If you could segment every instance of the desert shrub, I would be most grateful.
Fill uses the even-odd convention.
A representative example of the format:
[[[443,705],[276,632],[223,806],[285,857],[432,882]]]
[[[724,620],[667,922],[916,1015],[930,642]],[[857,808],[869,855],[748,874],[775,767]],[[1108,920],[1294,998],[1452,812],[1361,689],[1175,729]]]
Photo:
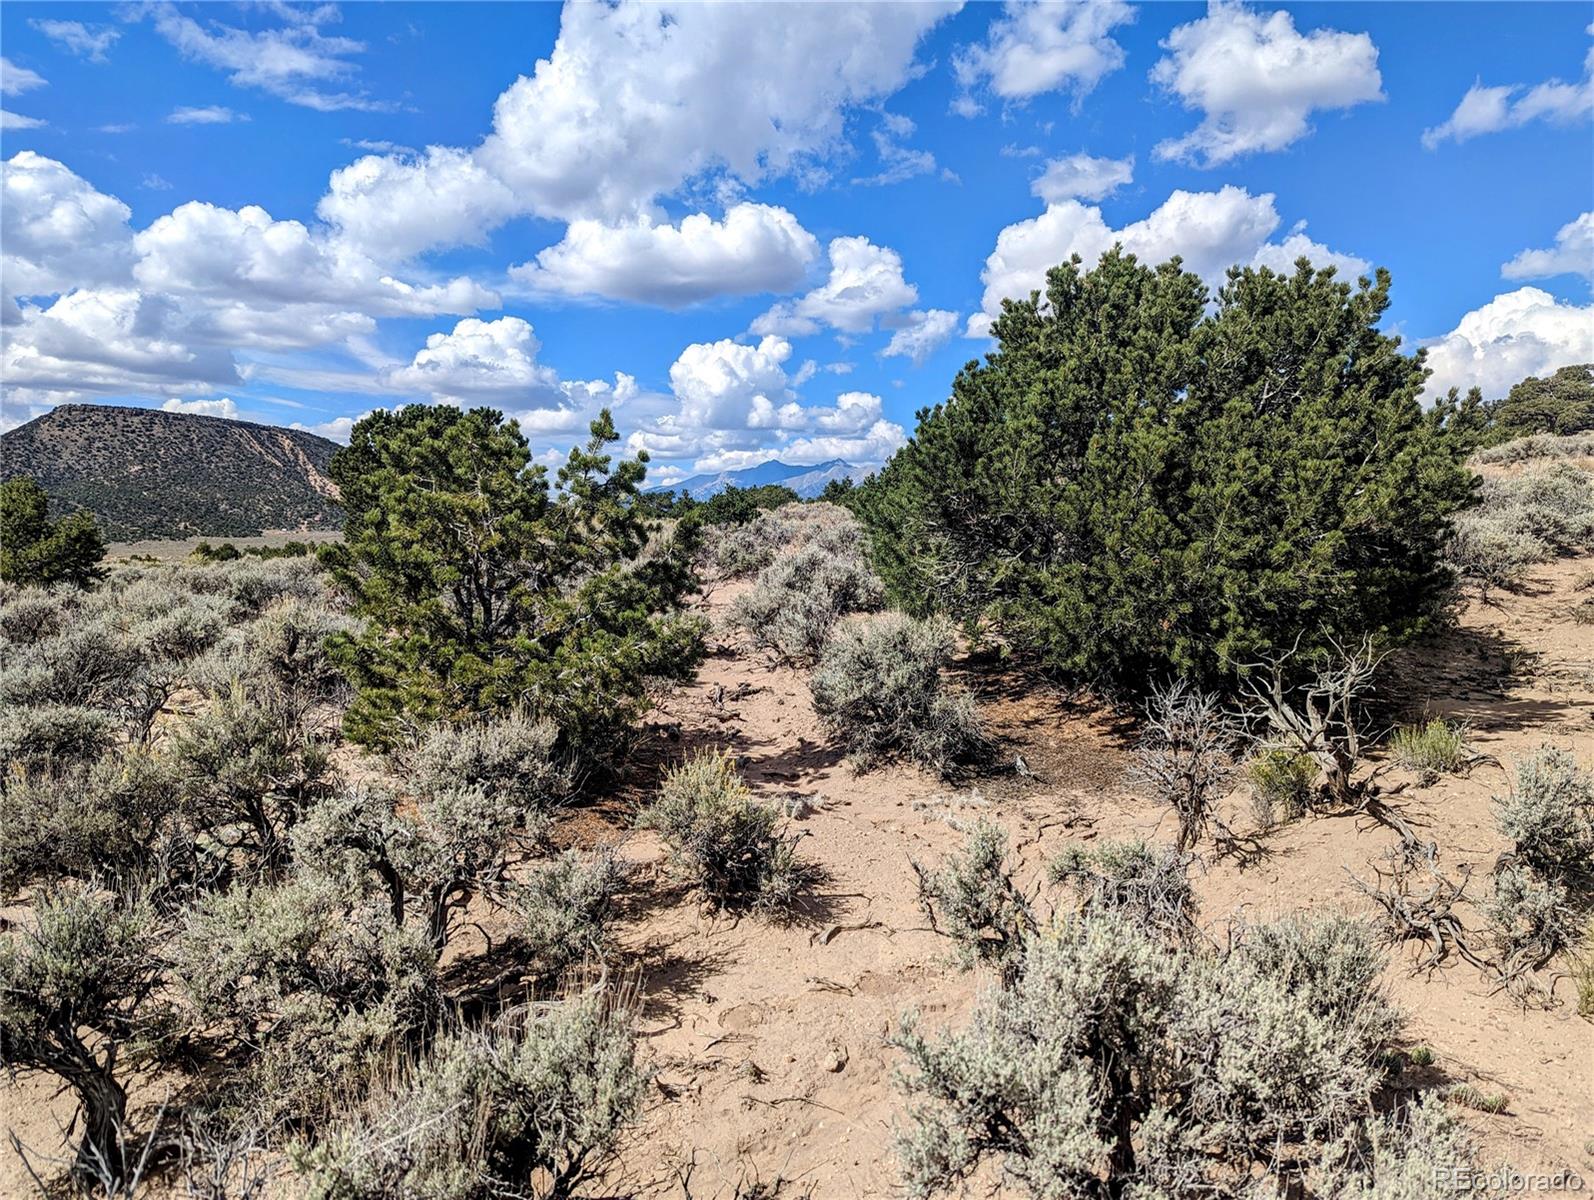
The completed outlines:
[[[1566,462],[1556,462],[1552,466],[1485,480],[1477,507],[1458,516],[1448,553],[1460,574],[1484,587],[1510,588],[1518,582],[1528,567],[1561,556],[1575,554],[1594,547],[1594,476]]]
[[[1143,841],[1101,843],[1093,847],[1071,845],[1047,866],[1050,881],[1067,885],[1075,895],[1079,912],[1087,917],[1106,911],[1124,914],[1145,929],[1172,941],[1188,940],[1194,933],[1197,904],[1188,876],[1189,856],[1173,848],[1157,847]]]
[[[814,706],[826,727],[838,737],[860,770],[897,755],[944,773],[958,760],[978,756],[988,748],[972,698],[964,691],[945,688],[940,673],[956,648],[952,627],[943,620],[917,620],[899,613],[890,613],[842,626],[826,647],[809,682]]]
[[[1351,648],[1332,643],[1308,660],[1295,651],[1252,665],[1242,689],[1248,702],[1245,714],[1250,721],[1267,729],[1274,742],[1311,759],[1321,775],[1323,790],[1330,800],[1344,804],[1360,803],[1366,798],[1366,781],[1355,779],[1369,722],[1369,703],[1376,690],[1378,671],[1386,655],[1370,637]]]
[[[328,640],[353,628],[355,624],[321,600],[290,596],[275,602],[256,618],[240,626],[192,664],[189,673],[196,688],[213,699],[224,698],[241,685],[289,739],[329,733],[329,711],[340,710],[347,697],[347,683],[340,669],[330,660]]]
[[[760,573],[753,588],[736,600],[729,620],[749,637],[755,646],[772,651],[781,661],[811,663],[817,658],[837,621],[845,614],[878,610],[884,600],[880,583],[865,561],[855,554],[838,554],[817,542],[780,556]]]
[[[423,724],[524,707],[560,729],[560,752],[590,763],[607,761],[659,682],[688,677],[702,656],[702,623],[679,610],[695,585],[688,538],[649,545],[654,529],[639,498],[643,460],[612,461],[603,448],[618,437],[607,411],[594,421],[588,445],[572,450],[553,491],[518,427],[494,410],[412,405],[362,419],[330,466],[347,514],[344,542],[319,549],[363,625],[359,634],[334,639],[337,655],[356,688],[345,729],[355,740],[390,749]]]
[[[1251,792],[1253,813],[1260,828],[1265,830],[1273,826],[1281,813],[1284,820],[1294,820],[1308,811],[1314,785],[1319,773],[1317,764],[1310,756],[1284,746],[1265,746],[1252,755],[1244,768]]]
[[[278,875],[289,858],[289,834],[312,803],[331,793],[337,783],[330,759],[331,739],[284,728],[270,704],[262,702],[259,693],[238,684],[191,720],[173,736],[172,757],[182,783],[194,827],[236,859],[240,870]]]
[[[1446,551],[1446,559],[1460,579],[1477,585],[1483,599],[1487,602],[1492,591],[1512,591],[1518,587],[1530,567],[1553,557],[1550,547],[1536,536],[1490,513],[1478,511],[1459,514]]]
[[[571,967],[604,956],[617,895],[625,880],[624,868],[611,850],[604,849],[587,856],[571,849],[532,869],[526,878],[505,889],[504,901],[515,917],[515,930],[529,951],[540,981],[557,982]]]
[[[911,863],[918,882],[919,901],[932,929],[953,940],[955,959],[965,969],[984,962],[1011,976],[1026,937],[1039,927],[1030,900],[1013,880],[1014,865],[1008,857],[1006,835],[999,827],[982,820],[969,831],[963,851],[952,854],[939,869],[929,869],[916,862]]]
[[[739,775],[730,755],[704,752],[689,758],[665,777],[657,797],[638,814],[638,825],[658,831],[676,869],[714,908],[750,908],[777,911],[799,892],[805,873],[796,855],[797,836],[781,833],[782,816],[774,806],[756,800]]]
[[[1486,919],[1502,977],[1520,998],[1533,994],[1531,974],[1546,967],[1556,955],[1577,941],[1586,907],[1562,878],[1541,875],[1519,864],[1505,864],[1496,869],[1491,879],[1491,889],[1480,906]]]
[[[509,836],[522,814],[511,798],[474,786],[455,784],[433,793],[418,795],[402,816],[396,812],[393,798],[384,791],[367,788],[348,789],[324,799],[308,810],[292,834],[293,858],[300,872],[334,880],[344,894],[385,896],[395,925],[415,925],[440,954],[462,910],[482,888],[496,882],[502,874]]]
[[[41,584],[64,583],[77,587],[88,587],[103,576],[104,540],[91,512],[78,511],[53,522],[48,519],[48,497],[33,479],[21,477],[0,483],[0,579],[18,584]]]
[[[1581,625],[1589,625],[1594,624],[1594,599],[1590,599],[1581,602],[1573,607],[1571,613],[1574,623]]]
[[[1434,718],[1423,724],[1399,727],[1393,734],[1390,744],[1393,756],[1402,765],[1423,775],[1453,773],[1464,770],[1470,758],[1467,740],[1468,729],[1464,723],[1448,721],[1442,718]]]
[[[1325,1200],[1445,1200],[1454,1196],[1465,1171],[1475,1165],[1475,1149],[1465,1126],[1436,1094],[1428,1093],[1384,1117],[1350,1126],[1328,1147],[1311,1174],[1309,1191]]]
[[[14,704],[0,712],[0,769],[8,774],[15,770],[95,760],[114,743],[117,724],[109,714],[99,709],[67,704]]]
[[[1494,800],[1496,823],[1512,846],[1496,866],[1490,892],[1481,907],[1489,923],[1501,982],[1521,1000],[1550,997],[1536,985],[1535,974],[1575,943],[1594,904],[1594,775],[1579,768],[1572,754],[1547,747],[1518,762],[1512,791]]]
[[[74,609],[69,594],[60,589],[18,588],[0,603],[0,636],[13,645],[27,645],[59,634],[65,627]]]
[[[0,675],[0,698],[8,703],[26,705],[52,703],[90,707],[113,711],[125,700],[130,680],[135,679],[144,661],[139,647],[113,622],[103,617],[75,621],[62,634],[10,652]]]
[[[105,880],[129,886],[142,875],[160,875],[166,843],[181,836],[170,824],[182,801],[174,778],[166,762],[137,749],[106,755],[92,762],[13,776],[4,789],[5,820],[0,820],[0,894],[9,895],[30,884],[46,883],[69,878],[82,881]],[[177,885],[176,879],[158,878],[146,880],[151,887]]]
[[[519,711],[458,725],[438,725],[429,729],[415,750],[402,756],[406,783],[423,795],[460,787],[480,787],[520,807],[529,816],[549,813],[571,790],[570,774],[553,759],[559,731],[551,723],[535,719]]]
[[[870,529],[879,570],[893,601],[917,615],[937,610],[1052,668],[1141,691],[1149,681],[1184,676],[1204,686],[1230,682],[1248,662],[1298,646],[1303,655],[1380,630],[1397,639],[1423,629],[1443,608],[1450,580],[1441,558],[1450,517],[1470,500],[1473,475],[1463,466],[1479,421],[1474,402],[1421,403],[1425,366],[1377,328],[1390,302],[1388,273],[1352,287],[1301,260],[1292,273],[1238,268],[1212,300],[1198,276],[1173,262],[1154,268],[1115,248],[1089,270],[1077,258],[1048,272],[1044,293],[1010,299],[991,327],[997,349],[958,373],[949,399],[921,413],[913,438],[860,490],[856,507]]]
[[[1495,798],[1495,816],[1501,832],[1512,842],[1515,857],[1530,870],[1552,878],[1575,877],[1587,879],[1594,868],[1594,775],[1580,768],[1571,753],[1547,747],[1517,762],[1514,785],[1508,796]]]
[[[1393,1037],[1393,1011],[1384,999],[1378,982],[1386,960],[1377,929],[1368,922],[1339,915],[1314,916],[1294,914],[1248,928],[1230,959],[1244,962],[1286,989],[1314,1013],[1324,1016],[1366,1010],[1376,1018],[1369,1037]]]
[[[1000,1164],[1004,1182],[1017,1193],[1046,1198],[1127,1194],[1190,1194],[1215,1189],[1252,1167],[1308,1156],[1315,1145],[1365,1117],[1384,1079],[1383,1055],[1399,1021],[1380,992],[1345,993],[1337,1007],[1323,1005],[1332,990],[1308,974],[1274,975],[1262,958],[1164,942],[1124,913],[1107,912],[1063,921],[1024,940],[1021,963],[1011,986],[985,994],[967,1028],[931,1042],[911,1016],[893,1040],[907,1057],[903,1082],[911,1101],[897,1146],[910,1196],[952,1193],[988,1160]]]
[[[1480,450],[1475,456],[1475,462],[1491,465],[1513,465],[1534,460],[1594,457],[1594,433],[1560,435],[1541,433],[1521,437]]]
[[[754,574],[769,566],[775,559],[797,536],[798,524],[781,509],[760,513],[752,522],[709,525],[702,540],[702,555],[712,574],[718,579],[734,579]]]
[[[630,1010],[600,992],[506,1015],[486,1028],[447,1035],[376,1090],[368,1101],[313,1142],[301,1142],[291,1151],[311,1200],[382,1200],[396,1196],[426,1197],[430,1200],[484,1200],[504,1196],[571,1197],[581,1184],[603,1168],[619,1136],[641,1109],[646,1077],[636,1065]]]
[[[316,1117],[382,1053],[392,1051],[437,1015],[436,953],[422,935],[395,924],[385,903],[367,897],[348,897],[327,880],[301,878],[271,886],[241,887],[208,896],[188,912],[171,949],[175,976],[192,1009],[195,1026],[254,1054],[245,1073],[230,1080],[237,1087],[236,1104],[261,1109],[266,1117]]]
[[[1147,722],[1131,768],[1132,777],[1149,789],[1157,799],[1172,809],[1179,823],[1178,847],[1182,851],[1194,846],[1214,819],[1213,806],[1225,793],[1234,775],[1232,755],[1238,740],[1238,729],[1216,695],[1189,688],[1182,680],[1163,689],[1154,688],[1147,704]]]
[[[157,950],[161,932],[156,911],[140,897],[110,894],[90,886],[69,884],[48,887],[35,895],[27,919],[9,923],[0,940],[0,1062],[10,1071],[53,1073],[75,1093],[81,1110],[83,1130],[73,1169],[80,1181],[124,1181],[133,1165],[127,1158],[127,1078],[157,1053],[162,1025],[157,993],[163,966]]]

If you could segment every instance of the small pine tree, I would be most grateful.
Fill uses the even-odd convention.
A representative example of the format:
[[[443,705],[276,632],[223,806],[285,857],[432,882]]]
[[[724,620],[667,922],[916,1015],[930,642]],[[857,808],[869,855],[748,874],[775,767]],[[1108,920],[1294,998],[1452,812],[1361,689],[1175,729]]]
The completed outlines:
[[[106,574],[100,564],[105,555],[105,543],[93,515],[87,512],[76,512],[52,523],[48,518],[48,497],[36,481],[23,477],[0,484],[0,579],[17,584],[42,584],[65,583],[81,588],[90,586]]]

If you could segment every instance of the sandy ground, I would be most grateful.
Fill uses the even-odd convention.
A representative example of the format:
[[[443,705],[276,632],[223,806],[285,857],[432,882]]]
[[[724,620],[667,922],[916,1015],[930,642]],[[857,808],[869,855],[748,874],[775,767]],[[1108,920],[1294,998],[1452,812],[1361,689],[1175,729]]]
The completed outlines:
[[[910,861],[935,862],[962,842],[956,825],[984,814],[1006,828],[1028,879],[1067,842],[1133,835],[1171,839],[1172,822],[1125,781],[1134,729],[1122,716],[979,664],[960,670],[1009,755],[1022,752],[1035,778],[1005,772],[957,786],[905,767],[856,776],[821,734],[802,673],[768,665],[721,636],[697,683],[663,698],[651,718],[632,786],[566,820],[561,841],[616,844],[635,867],[620,942],[642,990],[642,1057],[657,1074],[641,1125],[627,1138],[602,1195],[696,1198],[747,1196],[880,1197],[901,1194],[891,1150],[896,1056],[884,1039],[906,1009],[917,1008],[932,1029],[961,1023],[985,980],[950,967],[947,944],[925,927]],[[1572,623],[1576,580],[1594,570],[1594,557],[1539,568],[1524,593],[1464,608],[1458,627],[1400,656],[1389,691],[1414,717],[1424,711],[1465,718],[1478,750],[1498,760],[1428,784],[1393,771],[1405,815],[1438,844],[1447,871],[1474,870],[1479,894],[1502,843],[1491,822],[1490,797],[1505,790],[1512,759],[1546,743],[1567,748],[1594,766],[1594,628]],[[1407,952],[1395,950],[1387,984],[1409,1015],[1410,1042],[1437,1052],[1425,1082],[1470,1081],[1511,1098],[1503,1115],[1468,1114],[1489,1159],[1526,1169],[1570,1167],[1594,1182],[1594,1028],[1569,1005],[1524,1011],[1462,961],[1414,976]],[[629,831],[629,815],[661,769],[702,745],[732,749],[758,793],[795,803],[803,854],[829,878],[791,923],[709,917],[668,878],[656,839]],[[1274,831],[1257,862],[1214,861],[1207,845],[1195,876],[1207,927],[1306,907],[1368,913],[1371,904],[1352,885],[1394,840],[1386,829],[1347,817],[1313,816]],[[0,1090],[0,1123],[16,1128],[30,1146],[53,1147],[73,1105],[37,1079]],[[0,1197],[26,1194],[27,1180],[8,1149],[0,1150]],[[462,971],[477,948],[464,938],[448,957]],[[709,611],[722,613],[734,586],[710,594]],[[159,1104],[154,1085],[135,1093],[140,1104]],[[1235,821],[1245,825],[1243,796],[1234,795]]]

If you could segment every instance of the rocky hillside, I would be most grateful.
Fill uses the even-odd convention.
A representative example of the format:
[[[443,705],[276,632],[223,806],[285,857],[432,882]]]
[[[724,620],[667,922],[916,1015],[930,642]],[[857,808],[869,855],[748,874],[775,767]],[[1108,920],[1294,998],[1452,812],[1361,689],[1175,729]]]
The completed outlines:
[[[194,536],[247,536],[274,529],[299,530],[336,528],[341,522],[336,489],[327,472],[336,443],[306,432],[239,421],[129,407],[72,404],[60,407],[0,437],[0,471],[6,479],[28,475],[38,480],[50,497],[53,511],[91,510],[111,541]]]

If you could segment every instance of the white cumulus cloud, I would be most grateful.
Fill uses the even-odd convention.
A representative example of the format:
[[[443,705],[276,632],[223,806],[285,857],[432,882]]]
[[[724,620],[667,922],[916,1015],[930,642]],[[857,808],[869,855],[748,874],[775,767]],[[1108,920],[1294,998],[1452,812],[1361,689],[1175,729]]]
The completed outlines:
[[[78,21],[33,19],[30,24],[59,46],[73,54],[93,62],[106,62],[108,49],[121,37],[120,31],[110,26],[90,26]]]
[[[705,213],[691,214],[672,226],[645,215],[611,225],[597,220],[574,220],[560,242],[540,252],[534,262],[510,269],[512,277],[539,291],[680,307],[713,297],[788,291],[799,283],[818,252],[818,242],[787,209],[763,204],[741,203],[732,206],[718,222]]]
[[[1501,267],[1501,275],[1508,280],[1546,278],[1566,274],[1576,274],[1594,283],[1594,212],[1585,212],[1558,230],[1553,248],[1525,249]]]
[[[1047,161],[1043,174],[1032,182],[1031,193],[1049,204],[1071,199],[1100,200],[1132,181],[1134,161],[1133,156],[1121,160],[1097,157],[1081,153]]]
[[[1251,153],[1282,149],[1310,132],[1310,114],[1319,109],[1342,109],[1383,98],[1377,48],[1368,35],[1320,29],[1301,35],[1288,11],[1280,10],[1265,15],[1228,0],[1213,0],[1207,16],[1174,29],[1162,45],[1169,53],[1153,67],[1152,79],[1180,100],[1186,108],[1203,112],[1203,122],[1188,135],[1159,143],[1154,149],[1155,157],[1217,165]]]
[[[915,366],[919,366],[937,349],[951,338],[958,322],[958,314],[948,309],[915,310],[908,315],[907,323],[895,331],[882,354],[886,357],[902,356],[910,358]]]
[[[1078,98],[1088,94],[1106,75],[1120,68],[1125,60],[1124,50],[1110,35],[1115,28],[1134,20],[1135,8],[1121,0],[1064,0],[1040,3],[1007,0],[1000,17],[993,20],[984,42],[964,48],[953,59],[954,72],[961,90],[953,110],[968,117],[982,110],[976,95],[983,88],[1005,101],[1021,102],[1046,92],[1070,91]]]
[[[1583,80],[1567,84],[1556,77],[1535,85],[1516,84],[1485,86],[1480,79],[1471,86],[1447,120],[1424,131],[1421,143],[1431,151],[1447,140],[1462,142],[1477,136],[1523,126],[1536,121],[1567,125],[1586,119],[1594,110],[1594,45],[1585,54]],[[1594,35],[1594,24],[1587,31]]]
[[[1002,299],[1026,299],[1031,291],[1044,291],[1046,271],[1078,254],[1089,267],[1117,242],[1145,263],[1158,264],[1178,254],[1186,269],[1199,275],[1211,286],[1219,285],[1230,265],[1254,265],[1289,271],[1295,258],[1305,254],[1320,266],[1334,265],[1351,278],[1369,268],[1365,260],[1333,251],[1307,238],[1298,226],[1280,244],[1269,241],[1281,222],[1271,192],[1256,196],[1232,184],[1214,192],[1173,191],[1164,203],[1146,217],[1116,230],[1107,224],[1098,207],[1071,200],[1053,204],[1038,216],[1003,228],[981,274],[985,286],[981,312],[968,319],[968,336],[987,336],[991,320],[1000,314]]]
[[[229,398],[183,400],[175,397],[162,402],[161,409],[166,412],[191,414],[230,419],[238,419],[239,409],[235,402]]]
[[[1462,317],[1453,331],[1426,343],[1431,374],[1424,393],[1435,398],[1454,386],[1464,391],[1476,385],[1488,400],[1504,396],[1515,383],[1530,375],[1542,377],[1565,365],[1594,362],[1594,304],[1579,306],[1561,302],[1540,288],[1525,287],[1500,295]]]
[[[825,283],[795,300],[778,304],[753,322],[751,329],[754,334],[809,335],[826,326],[844,333],[861,334],[875,328],[878,321],[917,301],[917,289],[905,280],[900,255],[888,247],[877,246],[864,236],[834,238],[828,246],[829,272]]]

